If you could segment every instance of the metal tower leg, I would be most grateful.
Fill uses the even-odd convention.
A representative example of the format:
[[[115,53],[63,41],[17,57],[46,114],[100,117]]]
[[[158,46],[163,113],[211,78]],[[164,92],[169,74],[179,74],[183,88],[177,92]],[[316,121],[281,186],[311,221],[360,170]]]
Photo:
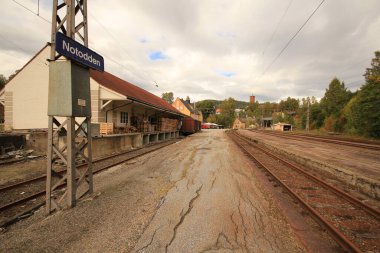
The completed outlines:
[[[74,207],[76,203],[76,177],[75,168],[76,170],[75,161],[76,157],[75,146],[75,118],[73,117],[67,117],[67,205],[70,207]]]
[[[48,214],[57,209],[61,209],[65,207],[74,207],[76,204],[76,200],[87,194],[92,194],[93,190],[92,156],[91,125],[91,117],[87,117],[81,124],[76,121],[74,117],[67,117],[65,121],[61,124],[55,117],[49,116],[48,144],[47,167],[46,202],[46,213]],[[78,168],[77,160],[84,160],[86,164],[81,170],[76,169]],[[62,171],[62,167],[56,164],[57,161],[61,161],[65,168]],[[66,139],[65,145],[62,137],[59,135],[65,135]],[[67,189],[63,192],[58,189],[64,188]]]

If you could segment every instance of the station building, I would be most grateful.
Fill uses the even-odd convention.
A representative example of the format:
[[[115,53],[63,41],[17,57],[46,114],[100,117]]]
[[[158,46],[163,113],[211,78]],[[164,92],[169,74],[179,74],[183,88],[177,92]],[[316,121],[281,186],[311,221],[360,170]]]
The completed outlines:
[[[182,118],[185,117],[182,113],[162,99],[147,91],[115,76],[110,73],[90,70],[91,107],[92,117],[92,133],[95,137],[93,143],[102,142],[112,144],[116,150],[139,146],[178,136]],[[40,135],[46,135],[48,124],[47,108],[48,104],[49,66],[50,47],[48,43],[11,79],[0,93],[0,100],[4,106],[4,130],[10,132],[22,132],[35,135],[42,132]],[[44,139],[41,143],[42,148],[46,148],[46,143]]]
[[[185,134],[191,134],[201,130],[201,126],[203,121],[203,115],[201,111],[196,109],[195,107],[195,103],[192,104],[189,97],[186,98],[186,100],[177,97],[175,101],[172,104],[172,106],[183,114],[187,116],[182,121],[181,131]]]
[[[173,102],[172,106],[182,113],[183,114],[189,116],[195,120],[200,121],[198,122],[203,122],[203,117],[202,112],[196,109],[195,107],[195,103],[192,105],[188,96],[186,99],[186,100],[177,97],[175,101]]]

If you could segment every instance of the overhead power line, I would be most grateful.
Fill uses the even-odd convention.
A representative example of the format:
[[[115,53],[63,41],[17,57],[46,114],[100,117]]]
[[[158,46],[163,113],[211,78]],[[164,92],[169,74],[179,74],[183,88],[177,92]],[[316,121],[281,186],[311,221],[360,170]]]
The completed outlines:
[[[267,49],[272,42],[280,26],[288,11],[293,1],[294,0],[290,0],[288,4],[286,9],[285,10],[278,23],[269,40],[264,49],[262,53],[262,55],[265,55],[265,53]]]
[[[110,36],[116,42],[120,48],[122,48],[125,53],[136,63],[138,63],[137,62],[117,41],[118,41],[115,36],[104,27],[96,18],[91,15],[91,16]],[[11,0],[15,3],[19,5],[25,9],[38,17],[48,23],[51,24],[51,21],[48,20],[40,15],[39,14],[39,1],[38,4],[38,11],[37,13],[32,10],[24,5],[20,3],[15,0]],[[112,62],[120,66],[129,72],[128,68],[121,63],[114,59],[104,54],[102,54],[103,56]],[[150,79],[154,82],[155,87],[159,87],[158,83],[157,83],[147,71],[142,68],[141,68],[144,72],[144,73],[148,75]],[[100,51],[93,47],[91,47],[97,51]]]
[[[38,11],[37,13],[32,10],[24,5],[14,0],[11,0],[15,3],[19,5],[30,12],[37,16],[46,22],[51,24],[51,21],[50,21],[39,15],[39,0],[38,3]]]
[[[288,11],[293,1],[294,0],[290,0],[283,14],[279,20],[275,29],[271,35],[263,50],[261,54],[263,58],[269,46],[272,42],[280,26]],[[251,72],[249,78],[250,80],[253,74],[252,72]],[[255,81],[260,77],[258,76],[256,76]],[[258,62],[259,63],[261,58],[260,57]]]
[[[263,73],[262,73],[261,77],[265,75],[266,73],[272,66],[283,53],[288,47],[291,43],[301,31],[313,16],[322,5],[325,1],[326,0],[322,0],[307,19],[296,32],[285,45],[282,49],[272,61],[267,67]]]

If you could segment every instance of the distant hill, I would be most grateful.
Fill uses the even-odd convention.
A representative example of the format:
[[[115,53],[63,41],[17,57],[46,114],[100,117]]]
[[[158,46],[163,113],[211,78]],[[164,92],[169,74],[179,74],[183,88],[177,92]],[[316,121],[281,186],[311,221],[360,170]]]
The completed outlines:
[[[198,106],[204,104],[208,102],[217,108],[223,101],[224,100],[218,100],[206,99],[208,100],[203,100],[196,102],[196,106]],[[236,108],[238,109],[242,109],[246,108],[249,104],[249,102],[243,101],[237,101],[236,99]]]

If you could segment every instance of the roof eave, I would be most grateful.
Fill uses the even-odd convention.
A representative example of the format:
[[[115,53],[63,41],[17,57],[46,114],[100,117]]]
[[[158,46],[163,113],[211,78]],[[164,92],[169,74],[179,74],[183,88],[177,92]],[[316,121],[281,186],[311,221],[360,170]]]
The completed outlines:
[[[168,109],[157,106],[151,104],[136,98],[130,97],[128,97],[129,100],[137,102],[144,105],[152,108],[161,110],[171,114],[177,115],[183,117],[187,116],[188,115],[183,115],[185,114],[175,112]]]

